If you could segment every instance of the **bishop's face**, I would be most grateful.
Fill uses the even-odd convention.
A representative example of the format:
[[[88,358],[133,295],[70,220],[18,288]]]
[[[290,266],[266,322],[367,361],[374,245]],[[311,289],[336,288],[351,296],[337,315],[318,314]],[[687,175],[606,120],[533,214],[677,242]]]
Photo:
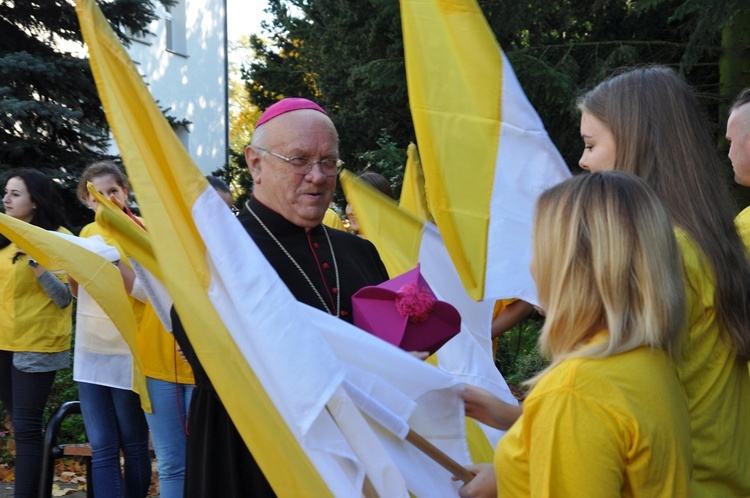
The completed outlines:
[[[304,157],[314,162],[326,159],[338,159],[338,137],[333,124],[327,116],[315,110],[303,109],[281,115],[265,123],[261,143],[246,148],[246,159],[255,184],[253,195],[265,205],[296,225],[309,229],[320,224],[331,202],[336,186],[336,176],[326,176],[321,169],[320,164],[314,164],[310,171],[305,174],[296,173],[289,163],[271,152],[287,158],[296,157]]]

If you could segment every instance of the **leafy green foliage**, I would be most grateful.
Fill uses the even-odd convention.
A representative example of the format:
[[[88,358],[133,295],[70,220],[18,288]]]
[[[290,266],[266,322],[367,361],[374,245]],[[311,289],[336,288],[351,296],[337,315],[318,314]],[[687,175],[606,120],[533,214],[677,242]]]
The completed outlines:
[[[400,196],[401,187],[403,180],[406,158],[406,151],[398,147],[398,144],[392,140],[386,129],[381,130],[382,135],[376,140],[377,149],[364,152],[356,155],[359,164],[365,164],[364,170],[372,171],[381,174],[389,181],[393,194],[397,200]]]
[[[495,354],[495,361],[498,368],[508,383],[519,386],[525,381],[529,379],[548,365],[549,361],[541,355],[537,345],[540,332],[544,322],[544,318],[535,312],[510,329],[497,340],[497,346]]]
[[[385,137],[404,151],[414,136],[408,105],[398,2],[391,0],[291,0],[270,0],[268,9],[273,15],[273,21],[267,26],[268,38],[252,37],[252,43],[257,60],[246,67],[243,73],[251,100],[262,109],[284,96],[300,96],[315,99],[329,111],[340,135],[342,158],[350,169],[356,172],[364,170],[371,158],[361,155],[366,152],[382,150],[377,141]]]
[[[212,172],[211,174],[225,181],[230,186],[235,203],[240,209],[249,198],[253,187],[253,181],[248,169],[244,155],[230,149],[229,155],[231,159],[227,165]]]
[[[82,225],[86,217],[84,208],[75,200],[74,191],[80,171],[89,163],[107,158],[105,148],[108,138],[108,128],[87,59],[73,53],[81,44],[81,34],[72,2],[16,2],[0,2],[0,149],[0,180],[4,184],[9,170],[20,167],[29,167],[38,169],[57,181],[68,194],[64,196],[74,226]],[[127,43],[126,32],[144,34],[148,24],[155,19],[152,3],[139,0],[113,0],[99,5],[122,40]],[[173,4],[175,0],[161,0],[166,5]]]
[[[73,379],[72,368],[58,371],[45,410],[45,425],[51,415],[59,406],[68,401],[79,400],[78,393],[77,384]],[[66,443],[82,443],[86,441],[85,431],[82,416],[69,416],[62,422],[59,435],[59,440]]]
[[[601,0],[592,3],[569,0],[514,2],[507,0],[480,0],[480,6],[513,66],[521,84],[569,166],[575,171],[581,148],[575,99],[578,93],[590,87],[617,67],[656,63],[680,67],[706,104],[717,130],[721,130],[718,103],[722,101],[716,57],[719,49],[720,30],[732,15],[748,7],[739,0],[644,0],[640,2]],[[398,2],[394,0],[271,0],[267,10],[273,18],[266,26],[268,38],[252,37],[257,59],[242,70],[250,98],[261,110],[283,96],[297,95],[315,99],[329,110],[341,136],[342,155],[351,170],[360,171],[368,167],[372,153],[381,154],[382,148],[378,142],[383,136],[403,151],[414,138],[408,107]],[[710,20],[702,18],[710,11]]]
[[[642,0],[634,4],[638,12],[647,14],[666,5],[672,5],[673,14],[668,18],[668,22],[688,35],[687,40],[687,46],[680,61],[682,71],[689,71],[708,51],[712,51],[717,42],[718,37],[735,15],[742,12],[750,12],[750,7],[746,0],[682,0],[682,3],[666,0]]]

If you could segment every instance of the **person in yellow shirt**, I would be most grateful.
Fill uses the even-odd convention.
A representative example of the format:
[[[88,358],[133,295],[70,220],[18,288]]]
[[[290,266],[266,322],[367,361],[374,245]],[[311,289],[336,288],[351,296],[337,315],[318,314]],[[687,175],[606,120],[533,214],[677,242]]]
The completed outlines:
[[[148,449],[148,429],[150,428],[158,467],[161,496],[165,498],[182,497],[184,485],[187,413],[192,393],[194,380],[189,364],[177,351],[174,337],[165,330],[150,303],[143,294],[133,303],[140,323],[136,339],[153,411],[144,415],[138,395],[130,390],[132,374],[132,354],[124,348],[128,368],[123,370],[117,383],[112,379],[102,385],[97,385],[102,376],[98,371],[103,363],[92,355],[79,350],[80,332],[76,342],[76,370],[83,415],[89,437],[97,436],[97,441],[92,440],[92,464],[95,482],[102,481],[107,489],[126,488],[125,496],[145,496],[150,483],[151,461]],[[97,201],[88,193],[87,183],[91,182],[94,188],[127,211],[129,184],[122,170],[111,162],[105,161],[88,165],[79,182],[78,198],[94,209]],[[94,221],[82,229],[81,237],[101,236],[106,243],[118,249],[122,258],[120,265],[125,264],[126,256],[117,241],[104,226]],[[126,457],[124,481],[121,476],[118,440]],[[107,362],[110,378],[118,355],[110,354]],[[132,295],[138,295],[139,284],[135,278]],[[118,333],[118,341],[125,345]],[[141,221],[129,213],[141,225]]]
[[[675,70],[662,66],[647,66],[622,72],[606,79],[579,100],[578,106],[582,113],[580,128],[585,147],[579,163],[583,169],[592,171],[617,170],[637,175],[651,186],[670,213],[682,254],[689,317],[682,339],[682,353],[676,369],[687,396],[691,421],[693,464],[692,497],[750,496],[750,474],[747,463],[750,459],[750,385],[747,366],[750,355],[750,268],[745,249],[735,227],[728,189],[722,180],[722,164],[694,91]]]
[[[750,87],[740,92],[730,109],[730,113],[727,123],[726,138],[730,145],[728,156],[732,164],[736,183],[743,186],[750,187]],[[737,228],[746,246],[750,249],[750,207],[746,207],[735,219]]]
[[[541,350],[551,358],[551,364],[529,382],[533,388],[523,405],[523,412],[498,445],[494,463],[469,467],[477,476],[458,491],[461,497],[575,496],[580,497],[621,496],[677,497],[689,495],[691,465],[690,426],[687,403],[670,358],[677,355],[685,318],[686,301],[679,252],[668,213],[650,188],[639,178],[618,171],[576,177],[544,192],[537,203],[531,271],[546,318],[540,338]],[[482,400],[469,396],[466,412],[481,419]],[[496,419],[481,420],[497,426]]]
[[[732,164],[736,183],[743,186],[750,187],[750,86],[741,92],[736,98],[730,109],[730,113],[727,121],[726,138],[730,145],[728,156]]]
[[[74,378],[78,383],[79,399],[86,432],[92,448],[92,482],[98,498],[114,498],[121,496],[137,498],[146,496],[151,482],[151,461],[148,444],[149,431],[139,395],[132,390],[135,366],[133,356],[127,344],[113,322],[76,282],[72,280],[72,287],[78,299],[76,323],[76,336],[74,358]],[[84,171],[78,185],[78,197],[94,210],[97,203],[87,190],[86,183],[91,182],[96,190],[123,205],[127,200],[128,186],[125,176],[117,166],[110,162],[99,162],[88,166]],[[140,319],[143,313],[143,304],[136,296],[135,276],[120,246],[97,221],[83,227],[79,236],[86,238],[98,236],[108,245],[117,249],[120,258],[117,263],[124,280],[136,318]],[[124,463],[124,473],[121,467],[120,458],[121,451]]]
[[[331,208],[328,208],[324,216],[322,223],[328,227],[333,228],[339,230],[346,231],[346,227],[337,212]]]
[[[16,448],[15,473],[15,497],[36,497],[38,493],[38,476],[42,459],[43,437],[43,412],[57,371],[70,366],[71,314],[70,305],[72,298],[64,272],[56,273],[48,271],[4,237],[0,235],[0,399],[10,415],[14,429]],[[70,233],[64,226],[65,218],[60,197],[53,182],[38,170],[24,169],[11,172],[5,188],[3,206],[7,215],[45,229]]]
[[[393,192],[389,181],[381,174],[369,171],[366,171],[358,175],[358,179],[378,190],[389,197],[394,198]],[[345,208],[346,217],[349,225],[348,230],[349,232],[360,236],[365,237],[359,224],[352,206],[348,203]]]
[[[533,310],[533,306],[529,303],[520,299],[503,299],[497,301],[493,310],[491,330],[491,335],[493,342],[528,316]]]

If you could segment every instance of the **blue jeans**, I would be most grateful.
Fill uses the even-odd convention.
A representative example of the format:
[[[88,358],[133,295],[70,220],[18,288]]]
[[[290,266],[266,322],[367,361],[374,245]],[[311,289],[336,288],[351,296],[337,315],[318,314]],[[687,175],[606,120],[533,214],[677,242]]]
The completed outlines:
[[[81,409],[87,436],[92,448],[92,479],[96,498],[143,498],[147,496],[151,480],[151,461],[148,443],[148,428],[138,395],[132,391],[79,382],[78,386]],[[124,480],[120,465],[120,449],[124,457]]]
[[[194,386],[190,384],[180,384],[147,377],[147,385],[153,411],[151,414],[146,413],[146,417],[151,433],[158,466],[160,493],[161,498],[182,498],[184,485],[186,450],[186,433],[187,415]]]
[[[39,474],[41,469],[43,444],[43,414],[46,402],[52,387],[56,372],[32,373],[22,372],[13,366],[13,352],[0,351],[0,397],[11,418],[16,445],[15,472],[15,488],[14,497],[19,498],[34,498],[38,497]]]

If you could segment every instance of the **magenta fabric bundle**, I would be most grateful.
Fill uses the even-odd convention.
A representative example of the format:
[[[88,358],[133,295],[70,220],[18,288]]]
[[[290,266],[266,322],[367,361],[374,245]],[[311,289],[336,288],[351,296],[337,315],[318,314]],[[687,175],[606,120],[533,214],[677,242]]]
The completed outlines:
[[[445,302],[437,300],[433,292],[420,273],[420,265],[416,268],[376,286],[363,287],[352,296],[354,325],[406,351],[426,351],[432,354],[460,331],[461,319],[456,308]]]

